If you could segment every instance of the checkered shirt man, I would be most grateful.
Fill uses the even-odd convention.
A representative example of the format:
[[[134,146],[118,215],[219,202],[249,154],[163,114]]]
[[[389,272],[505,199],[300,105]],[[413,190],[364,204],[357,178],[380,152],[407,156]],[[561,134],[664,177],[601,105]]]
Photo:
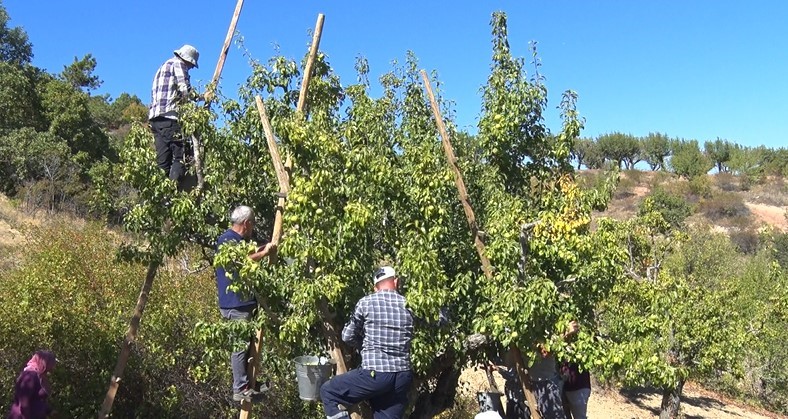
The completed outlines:
[[[383,290],[369,295],[361,299],[357,304],[355,310],[348,323],[343,330],[342,339],[347,343],[356,347],[361,342],[362,368],[382,372],[397,372],[411,370],[410,355],[410,349],[413,332],[413,316],[406,306],[406,298],[393,290]]]

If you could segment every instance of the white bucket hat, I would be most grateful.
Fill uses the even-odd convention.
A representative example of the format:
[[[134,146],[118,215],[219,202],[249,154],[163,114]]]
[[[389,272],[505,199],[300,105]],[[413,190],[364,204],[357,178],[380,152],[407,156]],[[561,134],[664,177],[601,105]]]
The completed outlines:
[[[380,282],[387,279],[394,278],[396,275],[395,271],[392,267],[388,266],[384,266],[376,270],[376,271],[373,275],[373,284],[375,285]]]
[[[198,64],[199,54],[198,50],[194,47],[190,45],[186,44],[179,49],[174,51],[174,54],[185,61],[189,62],[191,64],[196,68],[198,68]]]

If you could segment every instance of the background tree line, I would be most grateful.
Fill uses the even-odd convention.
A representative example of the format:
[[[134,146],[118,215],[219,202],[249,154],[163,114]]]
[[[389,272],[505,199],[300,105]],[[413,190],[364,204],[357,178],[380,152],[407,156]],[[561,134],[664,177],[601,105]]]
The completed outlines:
[[[574,141],[573,157],[578,168],[600,169],[611,166],[630,170],[635,169],[637,164],[643,162],[653,171],[666,170],[685,178],[693,178],[707,173],[713,169],[720,173],[731,173],[742,176],[749,182],[755,182],[766,176],[788,176],[788,149],[784,148],[773,149],[764,146],[752,147],[743,146],[721,138],[703,142],[702,146],[698,141],[670,137],[663,133],[653,133],[640,137],[619,132],[612,132],[593,138],[579,138]]]
[[[65,65],[60,73],[51,73],[32,65],[33,48],[23,28],[10,26],[7,12],[0,2],[0,192],[19,199],[32,209],[69,210],[79,215],[88,215],[92,186],[89,174],[99,166],[117,162],[119,147],[132,121],[145,121],[148,111],[138,97],[124,93],[113,99],[109,94],[99,95],[92,94],[103,82],[94,73],[97,63],[95,58],[88,54]]]

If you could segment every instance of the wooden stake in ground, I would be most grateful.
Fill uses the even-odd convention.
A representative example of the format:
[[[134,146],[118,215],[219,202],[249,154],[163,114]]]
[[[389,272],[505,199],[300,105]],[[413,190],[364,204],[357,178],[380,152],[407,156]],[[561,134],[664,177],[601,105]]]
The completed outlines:
[[[255,101],[267,141],[268,146],[272,159],[280,188],[274,223],[274,230],[272,234],[272,243],[278,246],[282,233],[282,219],[286,196],[289,191],[289,180],[287,172],[291,164],[289,157],[287,165],[283,165],[270,121],[261,98],[256,96]],[[309,53],[306,64],[297,107],[296,111],[306,116],[305,108],[309,83],[311,76],[313,64],[318,50],[325,15],[319,14],[317,20]],[[260,352],[261,352],[262,330],[256,332],[257,340],[253,346],[250,356],[252,360],[249,365],[248,370],[249,383],[252,388],[255,384]],[[243,402],[241,408],[240,419],[249,419],[253,407],[251,403]],[[269,257],[269,262],[275,263],[277,258],[276,248]]]
[[[290,160],[283,165],[270,121],[261,98],[256,96],[256,104],[267,141],[268,147],[275,169],[279,186],[279,192],[271,243],[278,247],[282,235],[283,213],[287,195],[290,191],[288,170],[291,166]],[[247,374],[250,388],[254,388],[256,384],[256,376],[258,372],[259,358],[262,348],[263,332],[260,328],[256,333],[256,340],[249,355],[251,359],[248,365]],[[253,407],[252,403],[244,401],[241,406],[240,419],[249,419]],[[269,263],[273,264],[277,263],[277,250],[275,246],[269,254]]]
[[[205,96],[206,106],[207,106],[213,101],[218,84],[229,49],[232,39],[234,35],[239,17],[243,6],[244,0],[238,0],[226,36],[211,82],[208,86]]]
[[[484,252],[484,244],[476,221],[474,212],[470,204],[468,195],[462,175],[457,165],[457,159],[455,155],[439,109],[437,101],[435,99],[426,71],[422,70],[421,75],[430,100],[431,105],[438,129],[442,139],[442,146],[447,157],[449,166],[454,174],[455,183],[459,193],[459,197],[470,228],[473,235],[476,249],[481,261],[483,271],[488,278],[492,276],[492,269],[489,260]]]
[[[322,29],[324,21],[324,15],[319,13],[313,34],[313,37],[304,71],[304,74],[299,96],[297,107],[297,111],[306,115],[305,105],[306,106],[308,86],[312,76],[312,70],[319,47],[320,40],[322,35]]]
[[[146,305],[153,281],[161,264],[161,261],[154,261],[149,264],[148,270],[125,338],[121,346],[121,351],[106,394],[99,411],[98,418],[103,419],[107,418],[111,411],[118,388],[130,354],[131,346],[136,339],[142,315]],[[212,82],[209,86],[209,93],[212,97],[214,90],[218,83],[226,58],[230,42],[234,33],[244,0],[238,0],[223,48],[219,58]],[[201,144],[197,136],[192,136],[195,156],[195,169],[198,179],[197,194],[198,198],[204,185],[204,180],[202,174]],[[206,102],[206,106],[210,105],[210,98]]]
[[[129,357],[132,345],[136,339],[142,315],[148,300],[153,281],[161,264],[161,261],[150,261],[145,279],[124,340],[121,345],[121,351],[110,381],[110,384],[104,400],[101,406],[98,418],[103,419],[109,416],[126,365]]]
[[[484,273],[487,278],[492,278],[492,269],[489,261],[484,252],[485,248],[475,217],[473,210],[470,204],[466,188],[460,171],[457,165],[457,159],[455,155],[444,123],[427,74],[425,70],[421,70],[421,74],[430,102],[431,106],[442,141],[442,145],[455,178],[455,182],[465,214],[473,235],[476,249],[481,261]],[[522,354],[515,344],[510,349],[515,360],[515,367],[531,411],[532,419],[541,419],[541,418],[531,384],[530,378],[527,373]]]
[[[337,331],[330,319],[332,318],[327,302],[323,301],[318,308],[320,312],[322,320],[322,327],[327,337],[327,341],[332,358],[336,363],[336,374],[341,374],[348,371],[343,351],[340,345],[339,336],[341,331]],[[302,113],[306,119],[306,109],[308,86],[312,76],[312,71],[314,63],[319,47],[324,19],[324,15],[319,13],[313,34],[313,38],[306,64],[298,102],[297,111]],[[356,406],[350,410],[350,415],[352,419],[360,419],[361,415],[358,412],[358,407]]]
[[[204,107],[208,108],[215,97],[215,92],[218,85],[219,81],[229,49],[243,5],[244,0],[237,0],[237,2],[220,55],[210,84],[209,84],[204,96],[205,100]],[[202,167],[202,146],[200,138],[196,135],[192,135],[192,140],[194,155],[195,172],[197,179],[196,195],[199,197],[204,187],[204,179]]]

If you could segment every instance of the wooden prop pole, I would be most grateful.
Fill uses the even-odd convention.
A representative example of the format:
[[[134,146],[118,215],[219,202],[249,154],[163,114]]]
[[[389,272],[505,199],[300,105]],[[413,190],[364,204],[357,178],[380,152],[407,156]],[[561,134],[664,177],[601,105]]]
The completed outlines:
[[[244,0],[238,0],[225,39],[211,82],[208,86],[205,96],[206,106],[210,104],[214,98],[215,93],[226,59],[232,39],[234,35],[239,17],[243,6]]]
[[[469,225],[474,236],[474,241],[476,249],[481,261],[484,274],[488,278],[492,278],[492,268],[488,259],[484,252],[485,248],[468,196],[462,175],[457,165],[457,160],[437,102],[434,95],[429,78],[425,70],[421,70],[421,74],[430,102],[431,106],[442,141],[443,148],[447,157],[449,165],[453,172],[460,199]],[[533,419],[541,419],[535,397],[522,355],[517,345],[512,345],[510,349],[515,360],[515,367],[529,405]]]
[[[149,294],[155,277],[161,262],[159,261],[150,261],[145,279],[124,340],[121,345],[121,351],[115,368],[111,377],[110,384],[99,412],[98,418],[103,419],[107,418],[110,412],[124,372],[130,353],[133,344],[136,340],[142,315],[148,300]]]
[[[226,36],[211,82],[208,86],[204,96],[205,101],[204,106],[208,108],[215,97],[215,92],[218,85],[229,50],[230,44],[234,35],[239,17],[243,6],[244,0],[238,0]],[[192,135],[192,140],[194,155],[195,172],[197,179],[196,194],[199,198],[204,187],[204,181],[202,155],[202,144],[198,135]]]
[[[454,174],[455,183],[459,193],[459,197],[468,222],[469,226],[474,237],[474,243],[482,264],[483,273],[488,277],[492,277],[492,268],[488,258],[484,252],[485,247],[476,221],[474,212],[470,204],[468,195],[462,175],[457,164],[457,159],[455,155],[436,100],[435,99],[426,71],[422,70],[421,74],[430,102],[442,140],[442,146],[447,157],[449,166]]]
[[[348,371],[343,351],[339,341],[341,332],[337,330],[330,320],[332,318],[326,301],[322,301],[319,306],[319,310],[322,318],[322,325],[328,341],[329,351],[333,359],[336,363],[336,373],[341,374]],[[304,71],[304,75],[299,96],[297,111],[302,113],[306,118],[306,110],[308,87],[310,81],[312,77],[312,71],[321,39],[324,20],[324,15],[319,13],[313,34],[313,38]],[[350,412],[351,418],[356,419],[361,419],[356,406]]]
[[[278,245],[282,234],[282,219],[286,196],[289,191],[289,179],[287,171],[291,166],[291,162],[289,158],[287,164],[283,166],[272,126],[261,98],[256,96],[255,101],[261,120],[280,188],[274,223],[274,231],[272,235],[272,243]],[[318,50],[325,15],[319,14],[317,20],[309,53],[306,64],[296,111],[306,116],[305,109],[309,82],[311,78],[313,64]],[[250,385],[254,386],[256,380],[255,376],[261,350],[262,330],[257,330],[257,342],[252,348],[251,359],[248,372]],[[252,408],[251,403],[243,402],[240,417],[242,419],[249,419]],[[277,257],[275,249],[269,258],[269,262],[275,263]]]
[[[286,201],[286,196],[290,189],[289,184],[289,176],[287,171],[291,165],[289,158],[287,163],[283,165],[270,121],[261,98],[256,95],[255,100],[267,141],[268,147],[275,169],[279,186],[279,194],[277,204],[273,231],[271,241],[274,245],[278,246],[282,235],[283,212]],[[247,375],[249,380],[250,387],[254,388],[256,384],[256,376],[258,371],[260,354],[262,350],[262,343],[263,333],[262,329],[258,329],[256,333],[256,340],[254,345],[250,354],[251,360],[248,365]],[[252,403],[247,402],[243,402],[241,406],[240,419],[249,419],[253,407]],[[277,249],[274,248],[269,255],[269,263],[274,264],[277,262]]]
[[[298,112],[306,113],[305,109],[307,97],[308,86],[312,76],[312,70],[319,47],[320,40],[322,35],[322,29],[324,21],[324,15],[319,13],[313,34],[313,37],[304,71],[304,74],[299,96],[297,107]]]

